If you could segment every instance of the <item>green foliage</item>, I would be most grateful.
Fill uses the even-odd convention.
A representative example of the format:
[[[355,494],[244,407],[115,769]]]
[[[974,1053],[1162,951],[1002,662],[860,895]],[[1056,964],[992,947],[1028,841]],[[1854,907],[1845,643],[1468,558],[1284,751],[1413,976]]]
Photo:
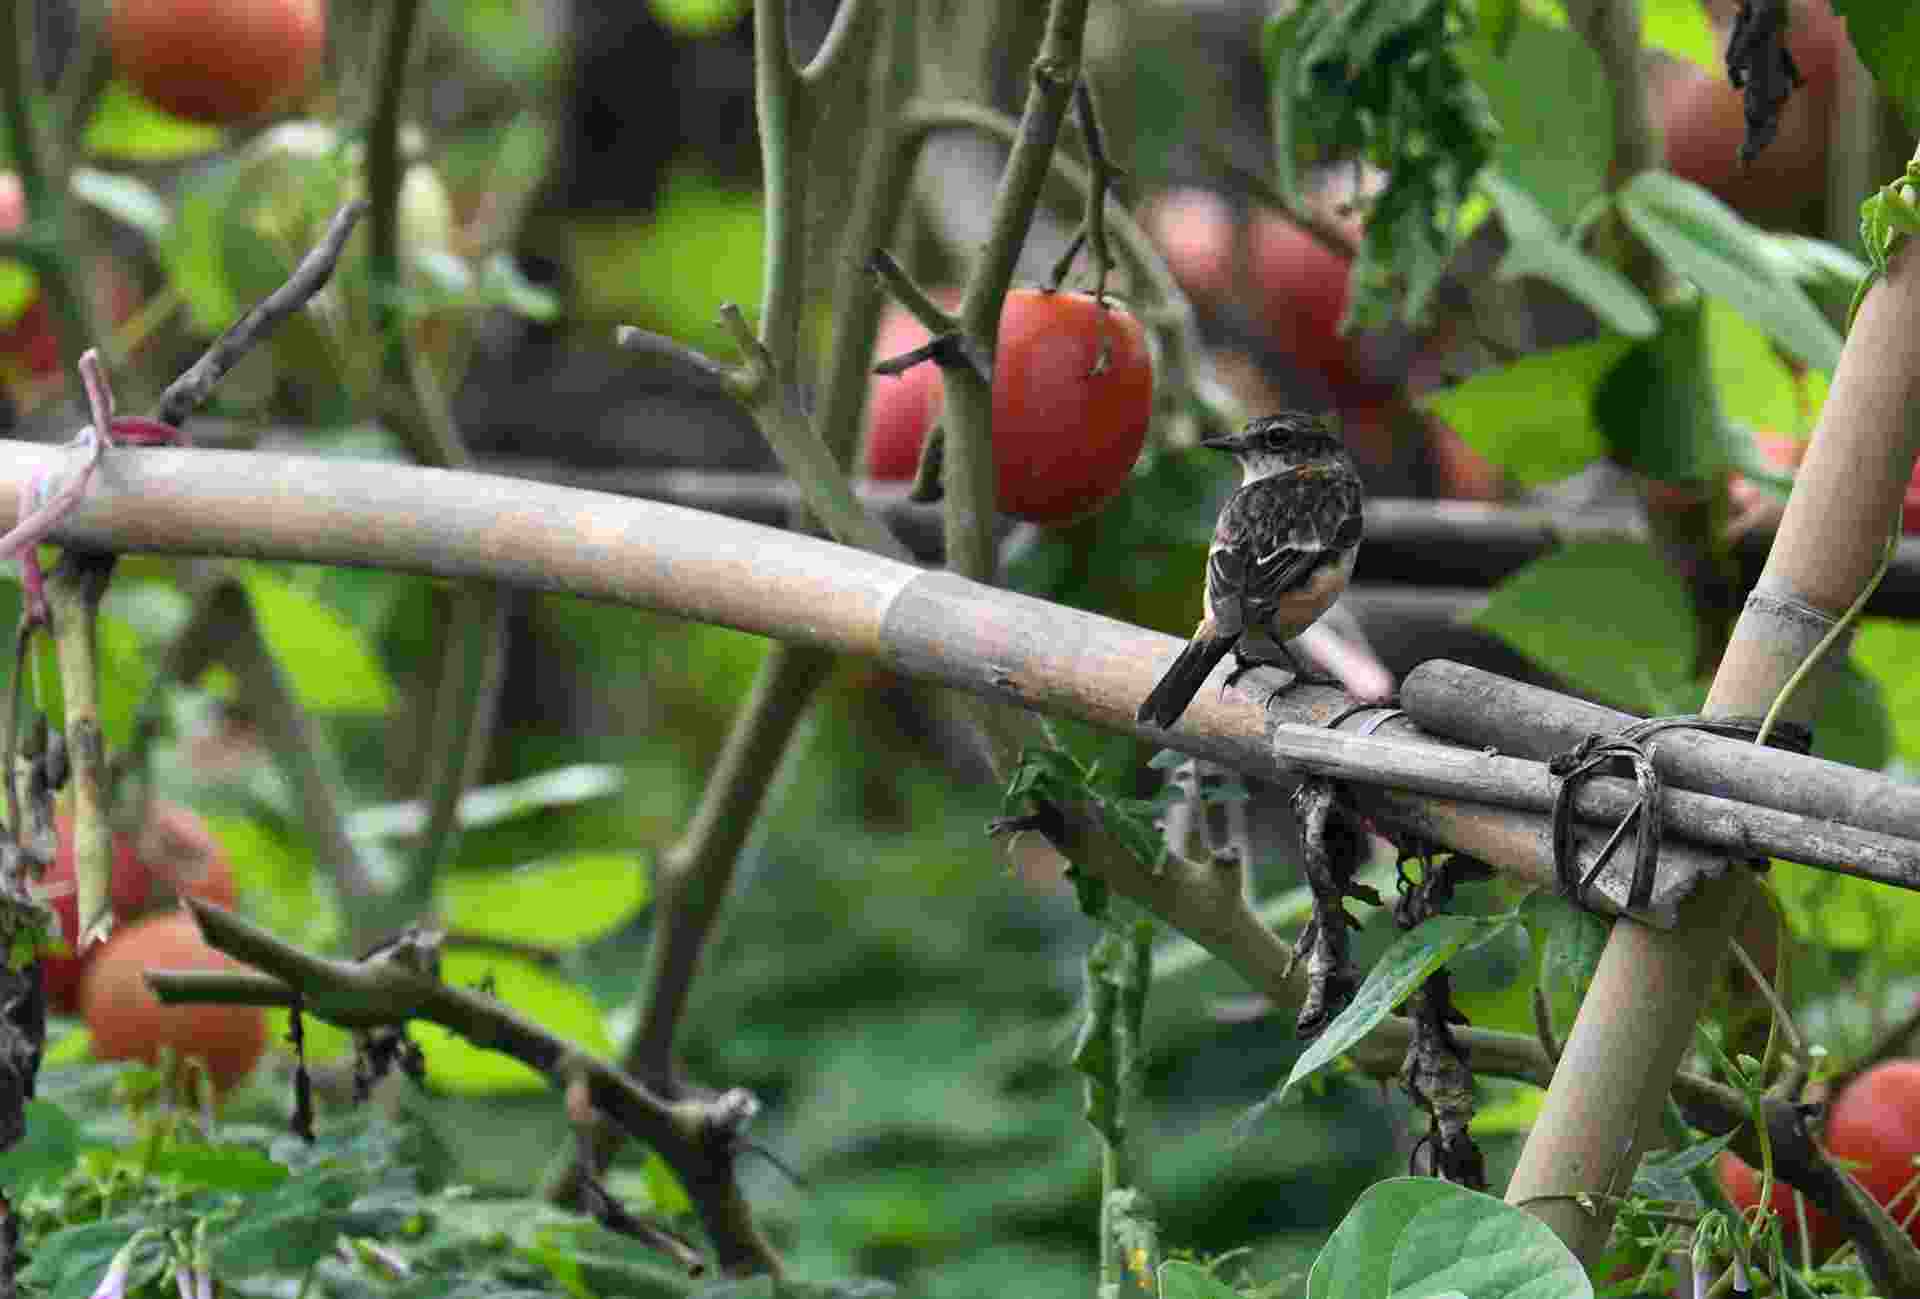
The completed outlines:
[[[443,953],[440,976],[448,984],[484,992],[554,1034],[597,1056],[610,1057],[613,1047],[600,1009],[579,985],[523,957],[455,947]],[[545,1090],[549,1081],[515,1059],[472,1043],[437,1024],[417,1024],[411,1032],[426,1056],[429,1084],[462,1094],[483,1094]]]
[[[351,622],[316,595],[261,564],[247,564],[239,575],[250,599],[262,635],[303,708],[317,712],[361,712],[383,714],[393,708],[394,690],[372,646]]]
[[[1579,1262],[1541,1220],[1492,1197],[1431,1178],[1397,1178],[1375,1184],[1360,1198],[1316,1261],[1308,1282],[1307,1299],[1343,1299],[1361,1295],[1411,1299],[1417,1296],[1471,1295],[1476,1299],[1502,1299],[1545,1294],[1577,1299],[1593,1295],[1592,1286]]]
[[[1274,109],[1278,185],[1290,202],[1301,201],[1301,164],[1332,159],[1365,159],[1381,169],[1388,182],[1371,207],[1365,240],[1353,267],[1349,325],[1374,328],[1395,319],[1421,320],[1455,242],[1458,216],[1476,177],[1492,153],[1498,129],[1481,88],[1471,79],[1460,49],[1468,18],[1449,0],[1370,0],[1344,5],[1315,0],[1268,20],[1264,43]]]
[[[1610,703],[1644,712],[1680,712],[1692,692],[1697,630],[1689,599],[1679,580],[1646,545],[1628,542],[1588,542],[1565,546],[1532,563],[1497,586],[1473,621],[1578,688]],[[1632,619],[1619,616],[1624,609],[1634,610]]]
[[[1577,33],[1522,12],[1500,48],[1485,31],[1458,43],[1459,58],[1485,97],[1499,129],[1482,185],[1494,184],[1527,197],[1550,224],[1564,231],[1575,226],[1604,197],[1607,172],[1614,154],[1612,92],[1596,54]]]
[[[1655,332],[1658,322],[1652,307],[1629,280],[1609,264],[1582,251],[1576,239],[1559,228],[1528,192],[1491,169],[1480,182],[1500,214],[1510,245],[1495,273],[1504,279],[1535,277],[1557,285],[1592,311],[1603,326],[1631,338],[1646,338]]]
[[[616,853],[587,853],[502,871],[456,874],[443,879],[437,896],[440,909],[450,927],[465,935],[561,948],[594,941],[623,927],[641,912],[650,895],[650,882],[638,860]]]
[[[1704,188],[1666,172],[1645,172],[1626,183],[1615,198],[1623,219],[1674,272],[1691,280],[1704,292],[1723,299],[1776,341],[1815,368],[1831,370],[1837,362],[1842,338],[1768,249],[1766,239]]]
[[[1615,458],[1645,476],[1664,482],[1705,482],[1722,473],[1732,458],[1733,434],[1722,414],[1709,371],[1703,301],[1697,296],[1662,308],[1657,335],[1636,345],[1611,369],[1595,395],[1594,412]]]
[[[1284,1083],[1261,1108],[1282,1102],[1289,1090],[1341,1056],[1383,1020],[1436,971],[1456,957],[1502,936],[1515,921],[1512,915],[1485,917],[1441,915],[1428,919],[1402,937],[1374,963],[1350,1005],[1301,1053]]]
[[[1910,128],[1920,127],[1920,14],[1902,0],[1833,0],[1834,12],[1846,20],[1849,40],[1881,90],[1899,106]]]
[[[692,37],[712,36],[726,32],[739,23],[750,7],[750,0],[647,0],[649,9],[664,25],[680,34]]]
[[[1570,1025],[1594,973],[1612,927],[1609,920],[1576,907],[1552,891],[1541,889],[1528,894],[1517,911],[1527,930],[1535,958],[1535,985],[1544,999],[1556,1027]]]
[[[1720,50],[1706,9],[1694,0],[1645,0],[1641,5],[1642,38],[1648,47],[1662,50],[1716,76],[1723,72]]]
[[[588,320],[635,324],[671,336],[719,357],[732,357],[732,339],[715,319],[719,304],[738,303],[751,315],[760,290],[765,225],[758,195],[730,187],[690,167],[680,167],[663,179],[652,222],[642,225],[626,218],[574,221],[569,232],[572,256],[581,270],[577,309]],[[702,268],[696,277],[682,273],[689,265]]]
[[[1440,415],[1467,443],[1525,485],[1551,481],[1576,471],[1606,451],[1605,437],[1593,414],[1594,397],[1605,377],[1632,346],[1630,339],[1610,337],[1531,354],[1507,365],[1488,370],[1422,399],[1422,405]]]
[[[1084,764],[1063,749],[1030,749],[1023,752],[1012,773],[1003,796],[1003,807],[1010,812],[1022,807],[1087,803],[1099,816],[1104,826],[1144,865],[1157,868],[1165,863],[1167,849],[1157,820],[1179,796],[1178,791],[1165,786],[1151,798],[1120,797],[1101,787],[1099,763]]]
[[[83,149],[88,155],[107,160],[131,163],[169,162],[211,153],[225,143],[225,133],[220,127],[185,121],[153,105],[125,82],[117,79],[109,82],[94,109],[83,138]]]

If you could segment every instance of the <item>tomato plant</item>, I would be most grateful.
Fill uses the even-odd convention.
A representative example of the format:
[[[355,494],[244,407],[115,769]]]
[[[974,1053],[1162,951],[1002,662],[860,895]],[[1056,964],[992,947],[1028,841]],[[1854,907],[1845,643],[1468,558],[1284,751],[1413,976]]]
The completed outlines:
[[[1009,515],[1042,524],[1065,524],[1090,513],[1121,490],[1143,445],[1152,409],[1153,369],[1143,327],[1125,308],[1081,293],[1017,289],[1008,294],[1001,315],[995,363],[993,418],[999,508]],[[906,373],[930,372],[933,383],[880,379],[874,388],[866,462],[874,478],[910,478],[926,433],[938,408],[939,372],[927,362]],[[926,337],[897,324],[884,341],[901,340],[910,348]]]
[[[326,41],[325,0],[114,0],[105,29],[116,69],[150,101],[183,118],[204,123],[234,123],[257,117],[302,88],[318,66]]]
[[[1738,1157],[1729,1152],[1721,1155],[1716,1163],[1716,1170],[1720,1183],[1736,1207],[1744,1212],[1759,1201],[1760,1174]],[[1845,1237],[1839,1224],[1811,1203],[1806,1205],[1807,1221],[1814,1256],[1819,1259],[1839,1244]],[[1776,1178],[1770,1198],[1772,1210],[1781,1217],[1790,1249],[1797,1250],[1798,1220],[1794,1189]]]
[[[136,1059],[158,1064],[163,1048],[180,1060],[202,1060],[218,1091],[228,1091],[251,1071],[265,1049],[267,1029],[263,1012],[257,1007],[226,1005],[160,1005],[143,978],[147,970],[238,970],[239,963],[205,945],[191,916],[177,912],[152,917],[116,932],[95,956],[82,982],[79,1005],[91,1033],[94,1054],[103,1060]]]

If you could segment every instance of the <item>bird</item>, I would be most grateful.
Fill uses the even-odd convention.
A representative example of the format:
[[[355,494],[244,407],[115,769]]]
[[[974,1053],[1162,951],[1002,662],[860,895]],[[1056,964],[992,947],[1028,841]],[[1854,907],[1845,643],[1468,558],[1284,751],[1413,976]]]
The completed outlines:
[[[1256,640],[1270,640],[1299,680],[1308,677],[1284,643],[1307,629],[1336,601],[1351,577],[1363,534],[1363,490],[1356,464],[1328,420],[1308,412],[1285,412],[1251,420],[1239,431],[1202,440],[1200,445],[1236,455],[1243,469],[1243,481],[1222,507],[1210,546],[1204,592],[1204,616],[1186,646],[1140,705],[1136,720],[1165,729],[1176,722],[1215,666],[1232,649],[1242,668],[1278,660],[1250,653]]]

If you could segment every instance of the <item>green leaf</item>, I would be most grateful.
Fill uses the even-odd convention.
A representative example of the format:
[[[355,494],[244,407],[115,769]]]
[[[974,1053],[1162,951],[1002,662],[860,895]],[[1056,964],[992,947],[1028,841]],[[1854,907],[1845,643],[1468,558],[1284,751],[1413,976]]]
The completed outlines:
[[[731,355],[731,338],[717,322],[717,311],[723,302],[756,303],[760,291],[764,222],[760,196],[688,168],[676,168],[664,178],[651,223],[628,218],[582,218],[569,223],[570,263],[578,268],[576,303],[579,314],[590,320],[619,320],[655,330],[720,355]],[[703,268],[700,276],[684,274],[690,265]]]
[[[1509,238],[1509,249],[1495,271],[1502,278],[1536,277],[1555,284],[1590,309],[1606,328],[1628,337],[1645,338],[1656,332],[1658,320],[1650,303],[1629,280],[1608,264],[1585,253],[1558,229],[1534,197],[1494,166],[1482,174],[1480,185],[1493,198]]]
[[[39,295],[38,276],[23,263],[9,258],[0,258],[0,327],[11,327],[31,306]]]
[[[273,1189],[289,1179],[289,1169],[260,1151],[244,1146],[211,1146],[171,1144],[153,1153],[145,1162],[146,1170],[154,1175],[179,1179],[184,1184],[192,1187],[255,1194]]]
[[[440,977],[447,983],[478,990],[490,986],[492,995],[522,1015],[586,1051],[605,1058],[613,1049],[599,1008],[581,988],[524,959],[456,949],[443,953]],[[541,1075],[507,1055],[475,1045],[439,1025],[419,1023],[409,1030],[426,1055],[430,1086],[462,1094],[485,1094],[536,1091],[549,1085]]]
[[[166,200],[147,183],[133,176],[80,166],[71,174],[70,185],[74,196],[157,242],[164,237],[171,225],[172,215]]]
[[[1283,1086],[1263,1106],[1279,1102],[1293,1085],[1307,1078],[1346,1052],[1452,957],[1484,944],[1507,930],[1513,920],[1507,916],[1489,918],[1443,915],[1431,918],[1401,937],[1375,964],[1348,1007],[1300,1054]]]
[[[1658,170],[1639,174],[1617,193],[1617,204],[1623,218],[1673,271],[1692,280],[1704,292],[1723,299],[1773,338],[1815,368],[1831,370],[1837,364],[1842,338],[1792,279],[1783,275],[1758,232],[1703,187]]]
[[[1518,911],[1527,928],[1537,961],[1536,984],[1545,996],[1557,1030],[1562,1031],[1570,1025],[1588,987],[1611,930],[1611,921],[1575,907],[1550,889],[1538,889],[1528,895]]]
[[[107,85],[87,125],[81,153],[88,156],[131,163],[169,162],[210,153],[220,148],[226,136],[221,127],[187,121],[168,113],[148,101],[124,81],[116,78]]]
[[[1648,545],[1625,541],[1599,541],[1569,545],[1540,558],[1499,584],[1472,622],[1586,693],[1638,712],[1676,712],[1691,688],[1697,630],[1686,589]],[[1622,610],[1633,610],[1633,618],[1621,617]]]
[[[1419,405],[1443,418],[1470,445],[1524,485],[1557,480],[1580,469],[1605,452],[1606,442],[1591,412],[1592,399],[1604,377],[1634,345],[1630,339],[1612,336],[1529,355],[1508,365],[1476,374],[1464,382],[1423,397]]]
[[[610,764],[584,763],[555,768],[517,781],[471,789],[462,794],[457,811],[457,822],[462,829],[483,828],[546,811],[573,806],[619,793],[626,783],[625,769]],[[388,837],[418,834],[426,827],[427,809],[423,801],[412,800],[359,809],[348,818],[348,831],[353,836]]]
[[[1873,771],[1881,770],[1891,759],[1894,749],[1894,719],[1890,714],[1877,680],[1863,673],[1850,661],[1828,676],[1820,697],[1816,719],[1813,752],[1816,756]]]
[[[622,928],[641,912],[650,897],[650,881],[639,860],[621,853],[583,853],[574,856],[522,866],[509,871],[465,872],[443,877],[438,892],[440,909],[453,929],[486,937],[563,948],[588,943]]]
[[[359,1207],[355,1203],[367,1189],[358,1173],[328,1168],[287,1180],[274,1189],[248,1197],[245,1215],[224,1224],[211,1238],[215,1274],[239,1276],[271,1271],[302,1273],[333,1252],[341,1234],[368,1234],[389,1223],[390,1212]]]
[[[1646,46],[1662,50],[1717,76],[1723,75],[1719,44],[1708,18],[1707,8],[1696,0],[1641,0],[1642,41]]]
[[[432,10],[484,64],[531,96],[541,93],[563,68],[564,49],[559,26],[513,0],[433,0]]]
[[[1161,1265],[1158,1274],[1158,1293],[1162,1299],[1237,1299],[1238,1292],[1220,1280],[1205,1268],[1193,1262],[1182,1260],[1169,1260]]]
[[[1602,196],[1614,151],[1612,91],[1598,57],[1578,33],[1525,15],[1519,18],[1504,56],[1495,52],[1491,32],[1459,44],[1460,56],[1470,76],[1484,93],[1501,128],[1490,164],[1541,205],[1558,228],[1572,227],[1588,206]]]
[[[1660,308],[1661,329],[1654,338],[1637,344],[1602,381],[1592,407],[1614,458],[1649,477],[1665,481],[1698,482],[1719,477],[1735,459],[1735,436],[1719,407],[1710,369],[1704,302],[1697,294]]]
[[[724,34],[738,24],[749,8],[750,0],[647,0],[648,7],[657,19],[670,30],[682,35],[699,38]]]
[[[89,1299],[96,1294],[95,1285],[102,1279],[115,1255],[147,1224],[147,1214],[137,1212],[54,1231],[33,1251],[31,1263],[19,1275],[19,1280],[42,1287],[48,1299]],[[137,1261],[151,1261],[165,1249],[164,1241],[152,1237],[136,1255]]]
[[[509,253],[501,251],[491,255],[482,267],[479,288],[482,304],[504,308],[534,322],[549,323],[558,318],[560,310],[559,300],[554,293],[527,280],[521,271],[517,260]]]
[[[71,1171],[81,1149],[82,1135],[80,1125],[57,1105],[45,1100],[30,1100],[25,1103],[25,1132],[20,1141],[0,1154],[0,1188],[4,1188],[10,1198],[17,1200],[26,1190],[39,1183],[59,1181]]]
[[[287,677],[300,704],[309,711],[380,714],[392,709],[396,694],[370,643],[336,609],[260,564],[245,564],[238,570],[266,643]]]
[[[1308,1278],[1307,1299],[1438,1299],[1446,1295],[1470,1295],[1474,1299],[1590,1299],[1593,1290],[1582,1265],[1542,1221],[1491,1196],[1435,1179],[1397,1178],[1374,1184],[1361,1196],[1316,1259]]]
[[[1920,624],[1868,617],[1858,621],[1850,662],[1876,683],[1884,707],[1891,720],[1893,751],[1907,767],[1920,770]]]
[[[1710,1137],[1678,1151],[1654,1151],[1645,1156],[1633,1179],[1633,1193],[1655,1199],[1690,1204],[1698,1202],[1699,1197],[1688,1177],[1691,1172],[1710,1163],[1729,1146],[1738,1132],[1729,1132],[1718,1136]]]
[[[1801,410],[1801,394],[1792,374],[1765,335],[1720,300],[1709,300],[1705,306],[1709,369],[1718,399],[1727,416],[1752,430],[1776,435],[1795,436],[1807,432]]]
[[[96,620],[98,637],[97,648],[100,669],[99,722],[110,743],[124,743],[131,735],[133,721],[151,683],[155,657],[147,652],[133,628],[125,619],[101,612]]]
[[[1920,130],[1920,10],[1905,0],[1832,0],[1833,12],[1846,20],[1847,32],[1855,51],[1872,74],[1878,90],[1893,100],[1899,107],[1909,130]]]

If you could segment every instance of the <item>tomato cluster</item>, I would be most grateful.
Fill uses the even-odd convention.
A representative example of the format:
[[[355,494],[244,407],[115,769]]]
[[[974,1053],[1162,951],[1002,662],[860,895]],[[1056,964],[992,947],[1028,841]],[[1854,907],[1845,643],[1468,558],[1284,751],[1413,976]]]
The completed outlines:
[[[219,969],[233,964],[203,943],[190,916],[165,909],[183,895],[231,907],[236,899],[232,866],[218,841],[194,812],[177,804],[158,800],[138,834],[114,834],[110,900],[119,925],[106,941],[77,954],[44,956],[40,962],[50,1012],[84,1017],[99,1058],[157,1060],[164,1047],[176,1058],[196,1057],[205,1061],[218,1087],[223,1091],[248,1072],[265,1047],[264,1019],[259,1008],[227,1005],[164,1009],[153,999],[141,976],[145,968]],[[40,886],[57,915],[61,939],[77,950],[79,925],[72,821],[64,815],[58,819],[58,854]]]

